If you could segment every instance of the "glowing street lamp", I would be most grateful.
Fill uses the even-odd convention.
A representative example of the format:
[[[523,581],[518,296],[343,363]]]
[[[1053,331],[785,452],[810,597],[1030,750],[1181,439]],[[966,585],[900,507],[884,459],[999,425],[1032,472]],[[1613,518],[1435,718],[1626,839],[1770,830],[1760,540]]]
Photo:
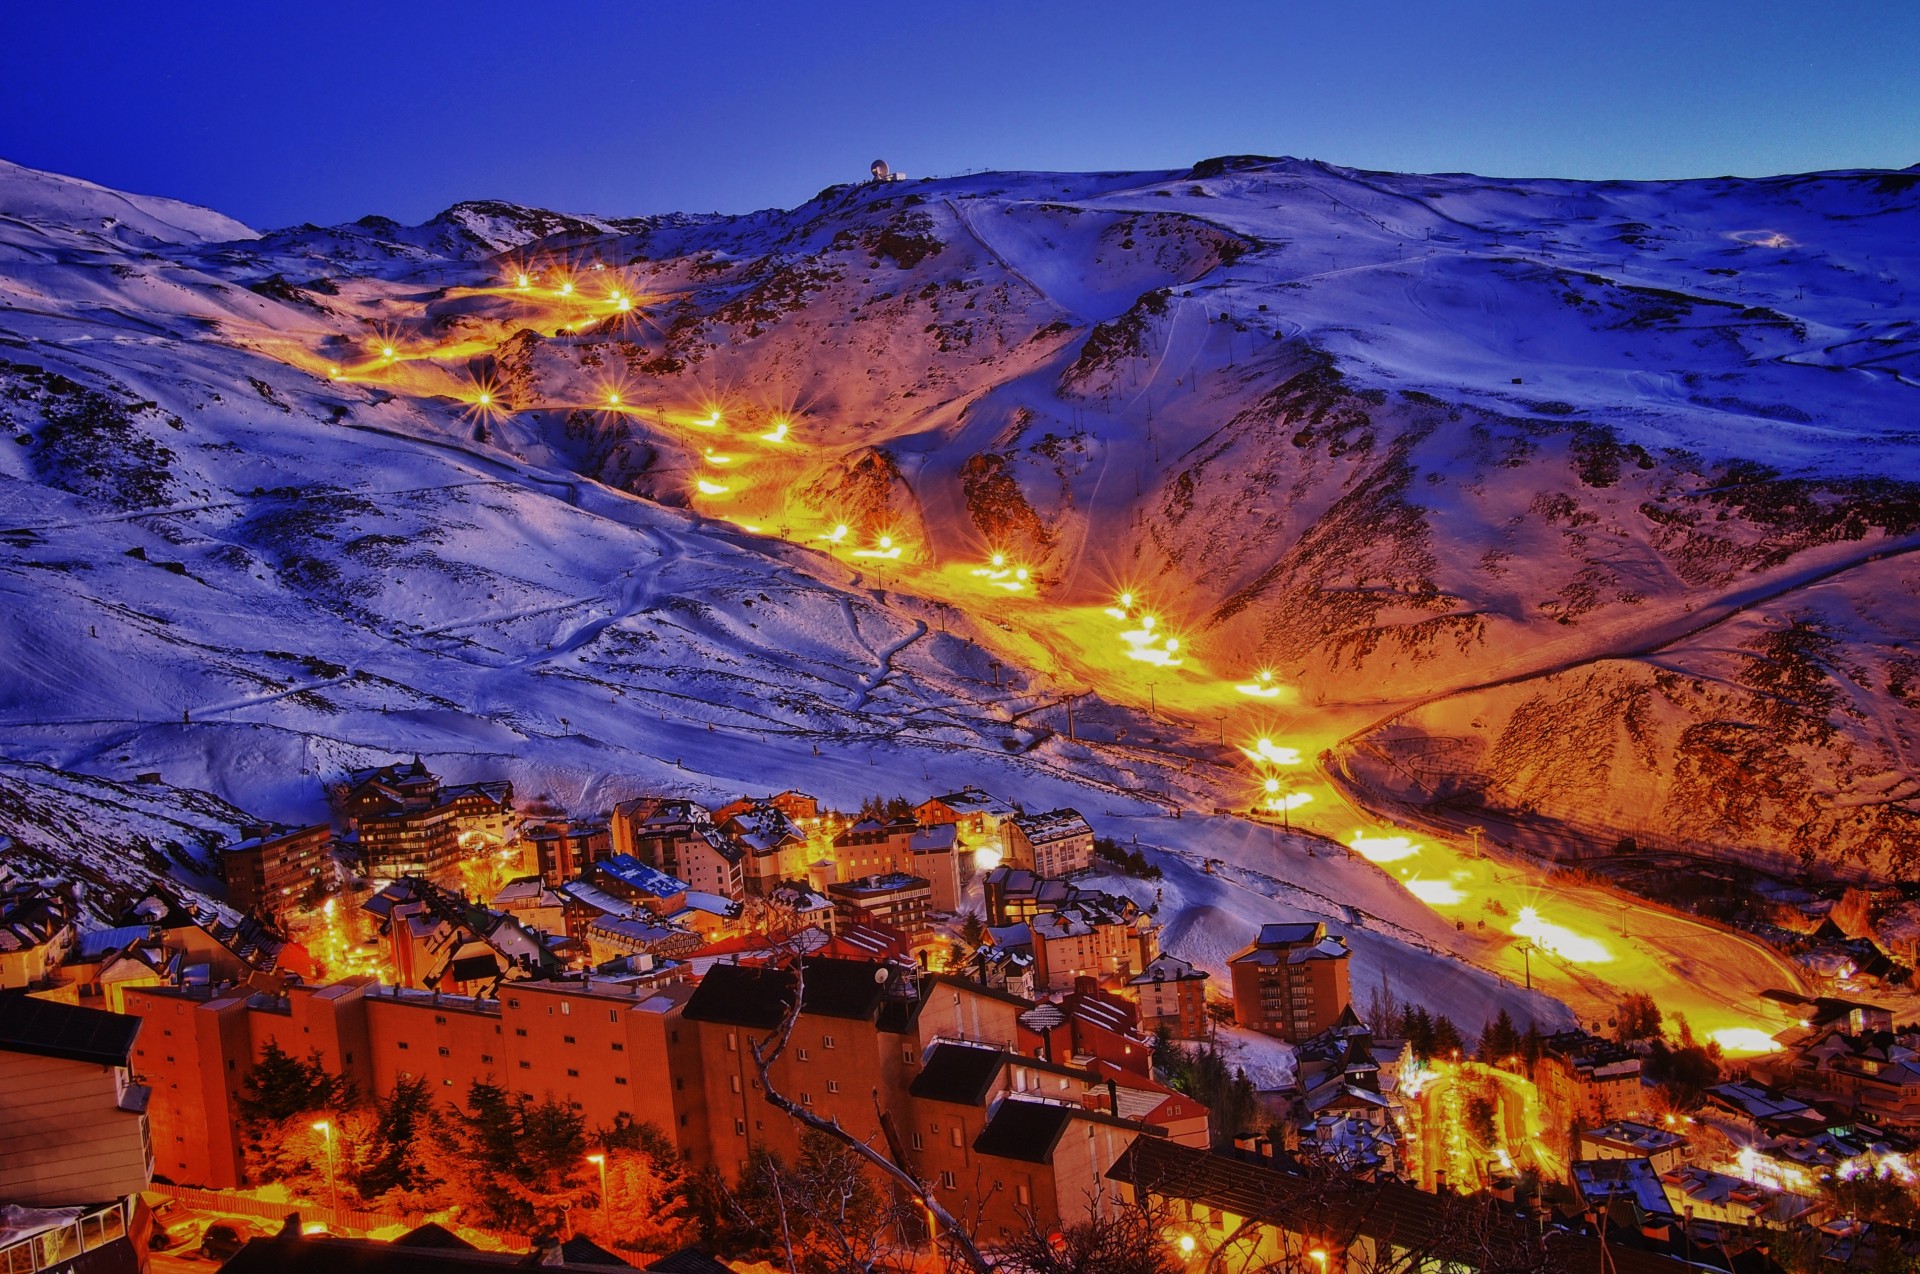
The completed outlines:
[[[311,1125],[312,1129],[322,1134],[325,1143],[331,1208],[337,1218],[338,1206],[338,1194],[332,1128],[330,1120],[320,1120]]]
[[[598,1170],[600,1185],[600,1202],[599,1206],[604,1232],[610,1232],[610,1225],[608,1221],[609,1200],[606,1173],[606,1157],[603,1152],[587,1155],[587,1161],[595,1165]]]
[[[1308,1256],[1315,1261],[1321,1274],[1327,1270],[1329,1257],[1328,1252],[1323,1248],[1316,1248],[1309,1251]]]

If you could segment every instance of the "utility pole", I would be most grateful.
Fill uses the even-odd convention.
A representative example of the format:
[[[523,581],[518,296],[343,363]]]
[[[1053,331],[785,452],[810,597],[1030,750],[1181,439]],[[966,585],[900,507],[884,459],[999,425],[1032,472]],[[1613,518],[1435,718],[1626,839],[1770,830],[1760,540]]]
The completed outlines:
[[[1530,954],[1535,945],[1529,940],[1523,939],[1516,947],[1523,956],[1523,963],[1525,970],[1525,984],[1527,989],[1531,990],[1530,961]]]

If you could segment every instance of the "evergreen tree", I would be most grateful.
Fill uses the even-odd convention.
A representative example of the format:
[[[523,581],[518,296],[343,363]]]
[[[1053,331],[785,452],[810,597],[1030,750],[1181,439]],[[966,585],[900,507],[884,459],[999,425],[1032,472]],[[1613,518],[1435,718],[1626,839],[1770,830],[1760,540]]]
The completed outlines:
[[[1434,1055],[1434,1024],[1425,1006],[1407,1005],[1402,1012],[1400,1031],[1403,1038],[1407,1040],[1414,1057],[1423,1061],[1430,1060]]]
[[[1503,1064],[1507,1058],[1518,1055],[1521,1045],[1521,1038],[1507,1010],[1502,1008],[1496,1016],[1485,1024],[1480,1036],[1476,1053],[1478,1060],[1491,1065]]]
[[[1661,1038],[1663,1032],[1663,1016],[1658,1005],[1648,993],[1634,992],[1622,997],[1615,1013],[1616,1037],[1622,1042]]]
[[[1464,1043],[1457,1028],[1446,1015],[1442,1015],[1433,1021],[1432,1032],[1432,1057],[1450,1060],[1464,1051]]]

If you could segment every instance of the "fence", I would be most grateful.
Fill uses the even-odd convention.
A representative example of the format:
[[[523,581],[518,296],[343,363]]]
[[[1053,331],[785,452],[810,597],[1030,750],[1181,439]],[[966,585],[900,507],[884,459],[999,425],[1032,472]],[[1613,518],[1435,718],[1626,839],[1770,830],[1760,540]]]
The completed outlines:
[[[429,1221],[446,1222],[441,1215],[397,1215],[347,1208],[335,1208],[304,1200],[274,1201],[258,1199],[237,1191],[217,1191],[155,1183],[151,1188],[172,1198],[189,1209],[260,1218],[274,1222],[283,1221],[290,1213],[299,1212],[304,1222],[320,1222],[332,1230],[367,1232],[387,1227],[414,1228]],[[525,1252],[530,1248],[526,1237],[464,1226],[460,1228],[482,1236],[503,1250]]]

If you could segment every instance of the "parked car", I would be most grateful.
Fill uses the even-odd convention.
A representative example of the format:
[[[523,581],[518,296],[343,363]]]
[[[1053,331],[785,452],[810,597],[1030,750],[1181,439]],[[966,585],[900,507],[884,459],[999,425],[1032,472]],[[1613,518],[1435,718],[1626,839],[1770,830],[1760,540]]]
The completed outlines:
[[[260,1235],[256,1228],[243,1222],[220,1220],[209,1225],[203,1235],[199,1250],[200,1254],[207,1259],[224,1262],[239,1252],[249,1240]]]

